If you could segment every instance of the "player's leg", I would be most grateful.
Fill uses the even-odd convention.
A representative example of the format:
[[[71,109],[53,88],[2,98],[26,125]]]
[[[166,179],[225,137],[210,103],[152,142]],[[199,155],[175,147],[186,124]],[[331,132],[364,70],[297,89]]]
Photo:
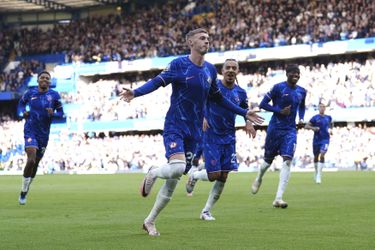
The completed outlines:
[[[27,157],[27,159],[25,167],[23,173],[22,183],[21,190],[19,197],[19,204],[21,205],[25,205],[26,203],[26,196],[29,190],[29,189],[32,179],[33,170],[35,167],[37,159],[37,155],[39,148],[38,142],[34,135],[32,134],[25,134],[24,138],[25,140],[25,150]]]
[[[151,169],[146,176],[144,182],[143,187],[143,191],[145,191],[145,186],[148,180],[153,180],[153,182],[158,178],[166,179],[165,182],[159,191],[156,198],[154,205],[149,214],[144,221],[143,229],[147,231],[150,236],[158,236],[160,235],[155,226],[155,221],[160,212],[164,209],[171,199],[174,191],[177,185],[178,181],[185,171],[186,167],[186,157],[184,151],[184,144],[188,148],[192,147],[194,149],[196,144],[194,141],[194,146],[190,146],[190,141],[184,141],[181,136],[176,136],[176,134],[170,134],[164,133],[164,143],[166,150],[166,155],[168,159],[168,163],[159,168]],[[147,196],[151,189],[148,189]],[[192,154],[190,150],[187,154]],[[151,186],[154,184],[152,182]]]
[[[34,146],[29,146],[25,148],[25,149],[27,156],[27,160],[26,165],[23,172],[22,185],[20,194],[19,199],[19,203],[22,205],[26,204],[26,196],[29,190],[29,187],[31,183],[33,170],[36,163],[36,158],[37,148]]]
[[[207,176],[206,171],[200,171],[203,169],[199,167],[199,161],[203,154],[203,145],[202,143],[198,143],[193,157],[192,164],[191,168],[188,174],[188,180],[185,186],[186,188],[187,194],[188,196],[192,196],[195,185],[197,181],[197,180],[201,179],[201,176]]]
[[[206,220],[216,220],[211,214],[211,210],[217,201],[219,200],[224,188],[228,175],[230,171],[238,171],[238,165],[237,161],[235,148],[235,144],[228,144],[226,145],[220,145],[221,165],[221,169],[220,176],[216,175],[217,172],[211,172],[215,174],[215,175],[208,175],[211,181],[215,177],[215,182],[211,190],[207,201],[205,206],[202,211],[201,215],[201,219]],[[209,169],[215,169],[211,167],[213,166],[208,166]]]
[[[164,144],[166,151],[166,155],[167,159],[169,159],[167,163],[159,167],[154,167],[150,168],[143,181],[141,185],[141,195],[146,198],[150,193],[153,186],[157,178],[166,179],[179,179],[185,171],[186,167],[186,159],[184,151],[184,142],[181,136],[177,134],[173,133],[164,133]]]
[[[202,210],[200,216],[201,219],[211,221],[216,219],[211,215],[211,210],[214,205],[220,197],[221,194],[224,188],[225,182],[227,177],[227,173],[222,173],[222,164],[225,163],[221,160],[225,158],[224,151],[224,145],[212,144],[206,144],[203,151],[205,159],[205,164],[206,170],[201,170],[207,172],[207,179],[214,183],[211,189],[207,200],[205,206]]]
[[[278,148],[280,144],[279,136],[277,136],[275,131],[271,130],[266,132],[268,133],[267,134],[265,142],[265,147],[264,160],[260,167],[259,168],[258,174],[253,183],[251,189],[251,193],[256,194],[259,190],[260,186],[261,186],[264,174],[266,173],[268,169],[271,165],[275,156],[277,155]]]
[[[212,181],[216,180],[215,175],[206,171],[207,167],[207,165],[212,164],[207,161],[211,161],[215,162],[217,161],[210,156],[215,155],[219,154],[218,153],[216,145],[207,143],[203,143],[201,149],[205,159],[205,167],[206,169],[201,169],[194,172],[189,176],[186,186],[186,190],[188,194],[193,192],[193,191],[198,180],[207,181],[209,180]],[[217,179],[220,175],[220,171],[219,171],[215,174],[219,174],[218,175]]]
[[[289,181],[290,175],[291,161],[294,155],[295,150],[296,146],[296,133],[292,131],[282,136],[283,140],[280,149],[280,153],[283,158],[283,164],[280,172],[279,179],[279,183],[274,203],[273,202],[274,207],[278,207],[285,208],[289,205],[284,201],[283,200],[283,195]]]
[[[318,144],[313,144],[314,163],[314,180],[316,183],[317,179],[318,169],[320,149],[320,145]]]
[[[184,171],[180,171],[180,175],[175,174],[176,178],[169,178],[165,180],[165,182],[160,189],[157,195],[154,205],[149,214],[144,221],[143,229],[147,231],[150,236],[158,236],[160,235],[155,226],[155,221],[157,217],[160,213],[167,205],[171,199],[174,191],[177,185],[179,179],[182,175]],[[179,162],[185,170],[185,155],[182,153],[176,154],[170,157],[169,162],[171,163],[170,167],[182,168],[175,163],[175,167],[173,163]]]
[[[317,170],[317,174],[316,183],[320,184],[321,182],[322,174],[322,170],[325,166],[325,155],[328,149],[328,144],[322,144],[320,148],[319,159]]]

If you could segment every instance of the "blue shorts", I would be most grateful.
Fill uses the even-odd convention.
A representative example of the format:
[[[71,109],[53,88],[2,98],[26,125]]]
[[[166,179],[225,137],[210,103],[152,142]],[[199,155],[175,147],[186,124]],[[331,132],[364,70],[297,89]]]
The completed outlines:
[[[39,138],[34,135],[35,134],[29,133],[24,135],[25,143],[25,148],[32,147],[36,148],[37,150],[36,156],[40,158],[42,158],[45,152],[46,148],[47,147],[49,138]]]
[[[326,153],[328,149],[329,145],[329,143],[325,142],[326,143],[313,144],[313,152],[314,156],[318,155],[323,152],[324,153]]]
[[[187,173],[190,169],[192,165],[192,162],[194,154],[198,145],[199,141],[197,141],[193,138],[185,136],[181,133],[180,133],[176,131],[174,132],[167,132],[163,134],[163,139],[166,152],[165,156],[168,159],[173,155],[181,153],[185,153],[186,162],[186,166],[185,173]]]
[[[296,131],[291,130],[289,131],[272,129],[268,131],[267,132],[267,133],[265,145],[265,151],[264,158],[267,159],[273,160],[277,155],[286,156],[292,158],[293,158],[295,152],[296,146],[297,136]]]
[[[236,155],[235,147],[235,143],[231,144],[222,144],[204,143],[203,153],[205,158],[205,166],[207,173],[218,172],[223,172],[238,171],[238,165]]]

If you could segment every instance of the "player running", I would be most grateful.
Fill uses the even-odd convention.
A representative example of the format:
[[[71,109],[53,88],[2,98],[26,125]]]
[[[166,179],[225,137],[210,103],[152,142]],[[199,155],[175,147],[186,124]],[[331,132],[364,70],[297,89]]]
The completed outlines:
[[[315,172],[314,179],[317,184],[321,183],[322,170],[325,166],[325,155],[327,152],[330,140],[330,133],[329,129],[331,128],[332,120],[331,116],[325,114],[325,110],[326,108],[324,104],[320,102],[319,107],[319,114],[312,117],[305,127],[306,129],[310,129],[314,131],[313,144],[314,164]]]
[[[217,74],[216,69],[213,65],[204,60],[204,56],[207,52],[209,48],[209,36],[207,31],[201,28],[190,31],[187,35],[186,39],[191,52],[189,56],[183,56],[173,60],[165,70],[157,76],[140,87],[134,90],[126,89],[120,94],[122,99],[129,102],[134,98],[150,93],[162,86],[172,83],[172,93],[170,101],[170,107],[166,115],[163,134],[164,144],[166,151],[166,157],[169,163],[157,168],[151,168],[146,175],[141,187],[141,193],[144,197],[148,196],[157,178],[165,179],[165,183],[161,188],[158,194],[154,205],[151,211],[144,221],[143,227],[151,237],[160,235],[155,226],[155,220],[164,207],[168,204],[176,187],[178,181],[182,174],[191,167],[191,161],[196,147],[201,140],[203,116],[203,108],[207,101],[208,96],[225,107],[233,112],[241,115],[254,122],[258,122],[262,119],[253,112],[241,108],[235,105],[223,97],[216,83]]]
[[[283,159],[283,164],[280,172],[279,183],[273,206],[277,208],[285,208],[289,205],[282,198],[289,180],[291,163],[295,151],[297,138],[296,121],[297,110],[299,114],[299,124],[303,124],[305,112],[305,106],[306,90],[297,85],[300,75],[300,71],[298,65],[288,65],[286,71],[287,81],[276,84],[264,97],[260,104],[260,108],[274,113],[273,114],[268,126],[265,144],[264,162],[260,167],[258,175],[252,185],[252,193],[256,195],[261,185],[263,176],[271,165],[274,159],[277,155],[281,155]],[[272,106],[268,103],[272,100]]]
[[[22,114],[26,121],[24,127],[25,150],[27,155],[27,160],[25,168],[24,168],[21,192],[19,198],[19,205],[26,205],[26,199],[30,186],[36,175],[39,163],[42,159],[48,143],[51,123],[54,117],[59,118],[63,117],[64,112],[62,106],[59,93],[49,88],[51,81],[51,77],[50,73],[46,71],[41,71],[37,77],[38,87],[29,89],[19,101],[18,109]],[[29,107],[29,111],[25,110],[27,105]]]
[[[203,136],[203,152],[205,160],[205,169],[193,172],[189,177],[186,187],[187,193],[192,193],[197,180],[210,181],[214,183],[205,206],[201,212],[200,219],[211,221],[216,219],[211,215],[211,210],[220,197],[225,185],[229,172],[238,170],[238,166],[235,147],[236,147],[235,124],[236,114],[225,109],[221,106],[209,99],[207,104],[203,126],[204,135]],[[239,65],[237,61],[233,59],[229,59],[225,61],[222,69],[222,73],[224,77],[223,81],[217,80],[217,84],[221,92],[227,99],[245,109],[248,109],[248,103],[247,94],[245,90],[235,84],[236,78],[239,71]],[[246,124],[246,132],[254,138],[256,133],[251,121],[245,120]]]

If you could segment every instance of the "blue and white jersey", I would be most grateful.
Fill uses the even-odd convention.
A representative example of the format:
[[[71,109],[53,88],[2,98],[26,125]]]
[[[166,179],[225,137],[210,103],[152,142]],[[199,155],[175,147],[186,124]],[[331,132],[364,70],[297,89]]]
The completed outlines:
[[[314,144],[320,144],[329,143],[330,138],[329,129],[331,126],[332,121],[332,117],[328,115],[323,115],[317,114],[310,119],[310,123],[315,127],[319,127],[319,131],[314,132],[313,143]]]
[[[50,126],[52,121],[52,117],[61,117],[63,116],[63,110],[61,100],[59,93],[55,91],[50,89],[46,92],[39,92],[37,87],[27,90],[20,100],[18,106],[18,111],[23,112],[26,110],[26,106],[29,106],[29,115],[26,119],[24,127],[24,133],[26,134],[31,133],[36,135],[40,138],[49,138]],[[48,113],[47,108],[52,108],[53,111],[57,111],[51,117]]]
[[[188,56],[184,56],[173,60],[165,70],[157,76],[162,80],[164,86],[172,83],[172,94],[170,100],[170,107],[166,115],[164,127],[164,131],[173,131],[175,127],[185,132],[187,135],[200,140],[202,132],[203,114],[204,107],[206,104],[208,96],[217,94],[220,90],[218,88],[216,83],[217,73],[216,68],[211,64],[207,62],[204,62],[203,66],[197,66],[190,60]]]
[[[213,101],[209,100],[207,104],[205,115],[209,125],[209,127],[204,134],[204,139],[205,143],[226,144],[230,144],[235,143],[235,124],[236,116],[237,115]],[[221,81],[222,80],[217,80],[217,84],[223,96],[233,103],[245,109],[249,108],[248,107],[248,102],[247,95],[246,91],[237,85],[232,88],[225,87]]]
[[[268,92],[262,101],[260,107],[264,109],[269,111],[273,111],[272,117],[269,123],[269,129],[288,130],[296,130],[296,116],[298,111],[300,119],[304,119],[305,107],[305,103],[306,93],[307,93],[305,89],[297,85],[294,87],[290,87],[286,81],[274,85],[272,89]],[[290,115],[285,115],[279,114],[281,110],[291,104]],[[268,103],[271,99],[273,103],[273,106],[269,106]]]

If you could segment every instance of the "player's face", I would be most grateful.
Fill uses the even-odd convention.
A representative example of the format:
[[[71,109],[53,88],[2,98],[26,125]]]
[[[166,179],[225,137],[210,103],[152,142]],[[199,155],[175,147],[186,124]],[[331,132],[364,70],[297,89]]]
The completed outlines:
[[[46,73],[42,73],[39,77],[38,79],[38,83],[39,89],[41,89],[43,91],[47,91],[49,88],[51,82],[50,75]]]
[[[209,48],[209,35],[205,33],[197,33],[188,40],[190,40],[189,43],[192,50],[194,50],[200,54],[203,55],[207,53]]]
[[[229,84],[233,84],[235,82],[237,74],[238,74],[239,70],[239,66],[237,62],[235,61],[226,61],[222,69],[222,73],[224,77],[225,82]]]
[[[288,83],[292,84],[293,85],[297,84],[297,83],[300,78],[300,72],[296,70],[295,71],[291,71],[287,73],[287,79]]]
[[[320,114],[324,114],[326,108],[325,105],[321,104],[319,104],[319,112]]]

